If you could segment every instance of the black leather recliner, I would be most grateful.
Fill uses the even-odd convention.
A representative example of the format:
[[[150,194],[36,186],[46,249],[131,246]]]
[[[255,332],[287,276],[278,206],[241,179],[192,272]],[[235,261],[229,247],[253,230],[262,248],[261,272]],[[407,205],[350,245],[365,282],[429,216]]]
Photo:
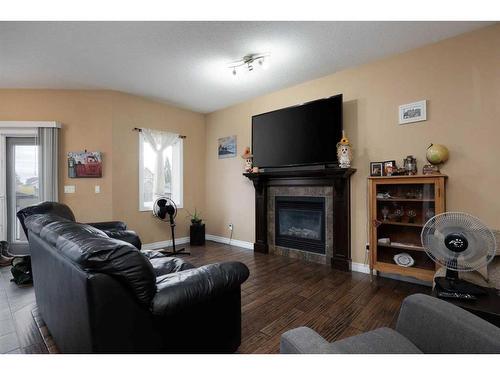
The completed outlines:
[[[16,214],[28,239],[28,232],[24,222],[26,217],[36,214],[53,214],[74,222],[76,221],[75,217],[71,209],[67,205],[56,202],[45,201],[35,205],[30,206],[20,210]],[[142,245],[140,238],[134,231],[128,230],[126,224],[121,221],[110,221],[106,222],[88,223],[90,225],[105,232],[109,237],[119,239],[130,243],[140,250]]]
[[[236,351],[241,341],[241,285],[249,276],[248,268],[240,262],[227,262],[208,265],[196,268],[182,259],[166,257],[157,252],[141,252],[129,243],[109,237],[107,233],[91,225],[83,224],[52,214],[35,214],[23,216],[31,251],[35,293],[39,310],[59,349],[64,353],[230,353]]]

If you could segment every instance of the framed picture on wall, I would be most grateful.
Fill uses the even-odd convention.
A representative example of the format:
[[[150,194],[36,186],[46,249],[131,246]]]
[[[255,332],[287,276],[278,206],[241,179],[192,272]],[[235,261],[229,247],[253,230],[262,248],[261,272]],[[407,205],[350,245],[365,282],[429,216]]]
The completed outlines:
[[[370,175],[373,176],[383,176],[383,163],[381,162],[371,162],[370,165]]]
[[[237,150],[237,139],[235,135],[231,136],[225,137],[218,139],[218,158],[221,159],[228,158],[232,158],[236,156]]]
[[[90,152],[84,151],[82,152],[68,152],[68,178],[102,178],[102,152]]]
[[[399,124],[404,124],[418,122],[427,120],[426,111],[426,100],[410,103],[399,106]]]

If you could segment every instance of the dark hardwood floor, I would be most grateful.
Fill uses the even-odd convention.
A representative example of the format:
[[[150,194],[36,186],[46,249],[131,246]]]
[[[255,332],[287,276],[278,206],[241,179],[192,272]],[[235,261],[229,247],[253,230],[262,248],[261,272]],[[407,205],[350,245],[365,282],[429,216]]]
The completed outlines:
[[[221,261],[236,260],[244,263],[250,268],[250,278],[242,285],[242,342],[238,353],[279,353],[279,337],[284,331],[301,326],[312,327],[328,340],[332,341],[383,326],[394,326],[396,321],[401,301],[407,296],[414,293],[430,293],[430,288],[418,285],[378,277],[371,283],[368,275],[354,272],[350,273],[333,270],[328,266],[305,262],[280,256],[259,254],[252,251],[208,241],[205,247],[190,247],[191,255],[185,258],[197,266]],[[10,269],[5,267],[0,270],[0,353],[47,353],[46,349],[31,314],[35,304],[33,287],[20,288],[9,282],[10,278]]]

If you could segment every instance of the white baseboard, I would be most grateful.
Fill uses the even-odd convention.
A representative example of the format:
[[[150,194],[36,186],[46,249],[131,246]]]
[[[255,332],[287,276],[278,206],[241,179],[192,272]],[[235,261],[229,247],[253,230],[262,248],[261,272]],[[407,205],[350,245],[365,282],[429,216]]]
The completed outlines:
[[[228,244],[231,243],[231,245],[251,250],[253,250],[254,246],[254,244],[250,242],[240,240],[232,239],[230,240],[229,238],[225,237],[206,234],[205,239],[208,240],[220,243]]]
[[[351,262],[351,270],[355,272],[365,273],[366,274],[370,274],[370,272],[369,265],[363,263]]]
[[[142,247],[143,250],[154,250],[169,247],[173,246],[172,245],[172,240],[164,240],[166,241],[162,241],[151,243],[143,244]],[[190,242],[190,238],[188,237],[183,237],[179,238],[176,238],[176,245],[179,244],[185,244]]]

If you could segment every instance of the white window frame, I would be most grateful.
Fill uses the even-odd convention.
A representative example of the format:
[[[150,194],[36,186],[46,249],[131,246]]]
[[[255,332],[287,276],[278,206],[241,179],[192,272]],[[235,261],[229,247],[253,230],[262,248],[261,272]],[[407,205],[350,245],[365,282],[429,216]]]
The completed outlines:
[[[51,127],[62,128],[61,123],[56,121],[0,121],[0,240],[7,239],[7,219],[8,221],[6,196],[7,190],[6,181],[7,177],[6,154],[6,137],[37,137],[37,128],[42,127]]]
[[[7,230],[7,222],[9,219],[7,212],[7,165],[6,163],[7,137],[14,137],[18,138],[25,137],[37,137],[37,130],[26,126],[21,126],[18,128],[4,128],[1,126],[7,122],[0,122],[0,240],[7,240],[8,235]],[[25,243],[21,241],[20,243]]]
[[[179,159],[179,164],[172,163],[172,176],[176,176],[176,172],[179,173],[180,179],[179,184],[172,184],[172,196],[176,196],[174,193],[174,189],[178,188],[178,201],[179,202],[175,201],[177,208],[183,208],[183,181],[184,177],[183,170],[183,161],[184,157],[183,148],[183,140],[181,137],[178,142],[174,148],[172,158],[176,152]],[[143,181],[144,175],[143,171],[144,153],[144,137],[141,131],[139,134],[139,178],[138,182],[139,186],[139,211],[152,211],[152,207],[146,206],[143,197]],[[178,172],[176,169],[178,164]]]

